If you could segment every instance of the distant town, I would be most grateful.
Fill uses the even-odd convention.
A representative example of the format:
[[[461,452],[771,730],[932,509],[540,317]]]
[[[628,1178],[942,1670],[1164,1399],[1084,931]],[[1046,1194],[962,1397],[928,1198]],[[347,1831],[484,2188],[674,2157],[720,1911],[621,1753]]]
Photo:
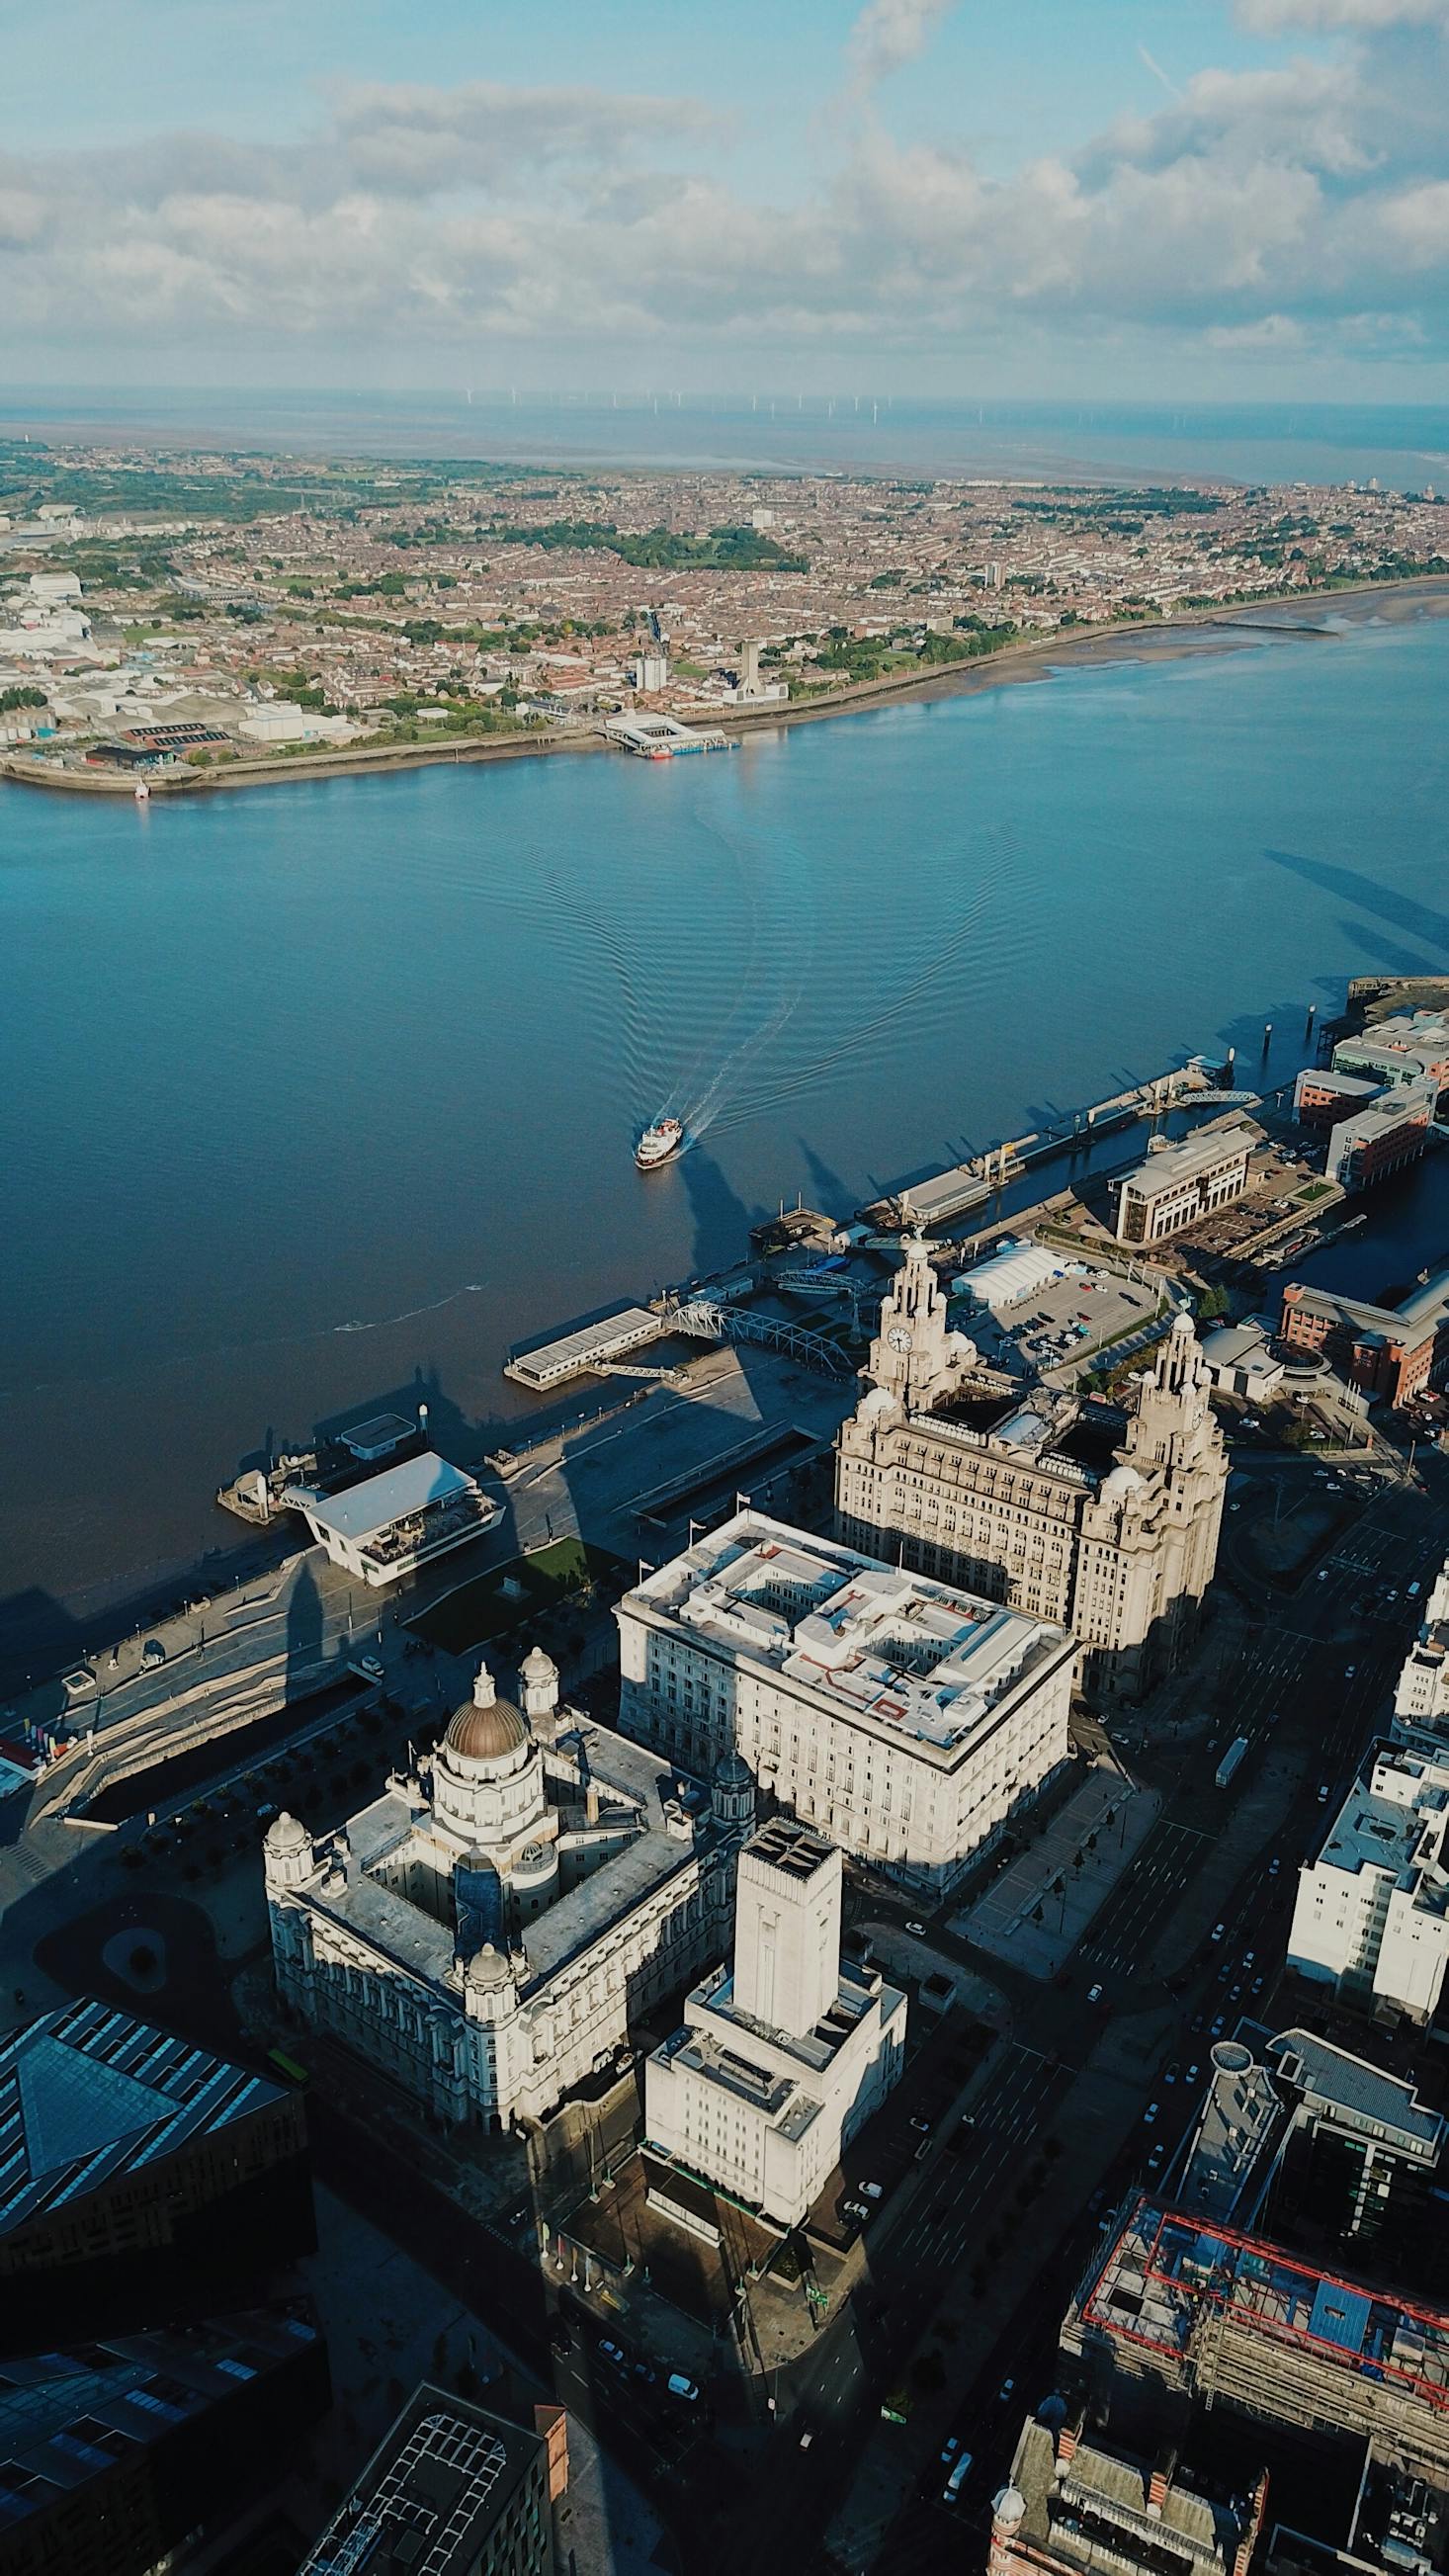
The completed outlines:
[[[1449,571],[1449,523],[1441,495],[1361,487],[1099,486],[765,474],[530,471],[457,462],[372,463],[0,441],[0,755],[8,774],[61,784],[172,786],[273,775],[290,762],[335,764],[606,738],[648,755],[709,745],[712,729],[903,689],[1068,635],[1184,619]]]
[[[1376,975],[1294,1035],[1296,1073],[1196,1055],[1153,1080],[855,1210],[780,1206],[725,1273],[541,1334],[506,1359],[541,1407],[512,1450],[444,1455],[425,1412],[374,1411],[229,1474],[219,1493],[242,1552],[181,1599],[97,1628],[0,1711],[1,2170],[0,2566],[143,2568],[207,2535],[217,2567],[612,2575],[623,2522],[635,2562],[692,2571],[989,2568],[994,2576],[1432,2576],[1449,2558],[1449,1256],[1350,1296],[1301,1275],[1342,1236],[1367,1244],[1449,1130],[1449,978]],[[112,2546],[119,2493],[145,2539]]]

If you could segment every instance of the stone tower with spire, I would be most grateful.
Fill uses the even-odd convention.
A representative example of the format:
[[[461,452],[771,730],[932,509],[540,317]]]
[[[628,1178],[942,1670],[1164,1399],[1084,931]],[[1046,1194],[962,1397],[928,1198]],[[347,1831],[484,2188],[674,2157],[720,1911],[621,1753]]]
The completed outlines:
[[[1023,1386],[1020,1399],[983,1395],[979,1406],[952,1401],[973,1394],[974,1347],[948,1326],[946,1302],[922,1237],[913,1235],[886,1301],[866,1370],[867,1390],[837,1436],[835,1493],[838,1534],[847,1544],[1069,1628],[1083,1646],[1082,1687],[1105,1698],[1138,1698],[1176,1665],[1196,1628],[1215,1566],[1227,1473],[1225,1448],[1210,1406],[1208,1374],[1190,1317],[1178,1314],[1129,1398],[1129,1419],[1113,1448],[1112,1417],[1061,1390]]]
[[[930,1258],[930,1247],[918,1230],[905,1239],[902,1265],[882,1305],[878,1332],[872,1343],[864,1376],[908,1412],[941,1403],[977,1357],[973,1344],[948,1328],[946,1300]]]

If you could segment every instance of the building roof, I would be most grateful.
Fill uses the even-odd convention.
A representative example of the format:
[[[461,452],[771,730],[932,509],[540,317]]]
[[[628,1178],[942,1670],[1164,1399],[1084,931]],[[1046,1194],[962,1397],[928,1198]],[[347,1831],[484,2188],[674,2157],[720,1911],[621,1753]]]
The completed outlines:
[[[1284,1290],[1284,1304],[1299,1312],[1322,1317],[1359,1337],[1411,1344],[1439,1328],[1449,1316],[1449,1264],[1443,1265],[1420,1284],[1398,1309],[1387,1308],[1304,1283],[1292,1282]]]
[[[1082,2325],[1159,2355],[1174,2375],[1184,2367],[1200,2319],[1211,2316],[1255,2341],[1370,2378],[1402,2396],[1417,2398],[1441,2415],[1449,2409],[1449,2316],[1359,2288],[1285,2252],[1281,2247],[1164,2207],[1143,2195],[1108,2234],[1073,2308]]]
[[[1022,2428],[1010,2480],[1022,2500],[1021,2537],[1055,2562],[1118,2576],[1125,2562],[1161,2576],[1182,2576],[1191,2566],[1230,2569],[1246,2526],[1246,2513],[1213,2501],[1169,2474],[1160,2503],[1150,2505],[1151,2467],[1107,2448],[1101,2440],[1083,2438],[1059,2468],[1053,2432],[1030,2417]]]
[[[396,1524],[454,1496],[478,1490],[476,1481],[430,1450],[334,1495],[308,1496],[306,1508],[313,1521],[353,1544],[364,1544]]]
[[[531,1739],[527,1720],[513,1703],[496,1695],[486,1664],[482,1667],[473,1697],[458,1708],[447,1726],[444,1742],[448,1751],[471,1761],[499,1760],[521,1750]]]
[[[1278,2078],[1313,2103],[1348,2115],[1351,2122],[1364,2121],[1411,2146],[1417,2155],[1427,2151],[1437,2157],[1445,2139],[1446,2121],[1420,2104],[1415,2088],[1300,2027],[1279,2034],[1267,2044],[1267,2054],[1278,2059]]]
[[[1449,1887],[1436,1863],[1449,1825],[1449,1766],[1411,1754],[1402,1748],[1379,1747],[1366,1780],[1355,1779],[1321,1849],[1317,1866],[1354,1874],[1367,1869],[1386,1872],[1400,1889],[1415,1891],[1416,1901],[1431,1901],[1441,1912],[1449,1900]]]
[[[1228,1127],[1208,1130],[1157,1150],[1125,1176],[1122,1186],[1142,1196],[1155,1196],[1182,1185],[1236,1157],[1248,1155],[1260,1141],[1256,1131],[1240,1123]]]
[[[191,2327],[144,2331],[28,2358],[6,2358],[0,2384],[0,2527],[0,2555],[8,2565],[7,2536],[33,2516],[47,2512],[96,2477],[109,2476],[131,2455],[163,2441],[175,2429],[244,2394],[251,2383],[318,2344],[318,2328],[304,2307],[248,2310]]]
[[[1210,1368],[1238,1367],[1259,1358],[1269,1367],[1274,1365],[1268,1328],[1258,1319],[1247,1319],[1237,1324],[1220,1326],[1204,1336],[1201,1347],[1204,1360]]]
[[[866,1723],[928,1755],[954,1758],[1046,1652],[1072,1651],[1064,1629],[745,1510],[645,1579],[621,1604],[623,1612],[651,1613],[736,1662],[767,1667],[840,1718]]]
[[[1030,1241],[1012,1243],[962,1274],[955,1285],[994,1313],[1026,1298],[1066,1268],[1065,1256]]]
[[[698,1834],[708,1839],[715,1829],[708,1816],[681,1834],[671,1831],[666,1806],[676,1788],[676,1773],[662,1758],[607,1729],[583,1725],[589,1772],[603,1809],[599,1828],[608,1856],[529,1921],[525,1929],[526,1966],[519,1968],[520,1991],[525,2004],[557,1973],[591,1949],[678,1872],[697,1864]],[[430,1982],[457,2005],[454,1930],[386,1883],[382,1868],[399,1862],[412,1838],[427,1827],[426,1810],[419,1812],[417,1793],[398,1783],[348,1820],[343,1832],[322,1847],[336,1868],[319,1887],[304,1891],[301,1901],[341,1923],[409,1974]],[[544,1749],[547,1795],[582,1809],[585,1795],[571,1754],[556,1745]]]
[[[302,2564],[297,2576],[403,2576],[470,2576],[483,2562],[487,2542],[528,2472],[546,2448],[540,2436],[426,2384],[420,2386],[353,2485],[344,2503]]]
[[[98,2189],[123,2172],[136,2171],[269,2105],[288,2100],[284,2089],[100,2002],[89,2000],[64,2007],[10,2033],[0,2044],[0,2234],[20,2227],[38,2214]]]

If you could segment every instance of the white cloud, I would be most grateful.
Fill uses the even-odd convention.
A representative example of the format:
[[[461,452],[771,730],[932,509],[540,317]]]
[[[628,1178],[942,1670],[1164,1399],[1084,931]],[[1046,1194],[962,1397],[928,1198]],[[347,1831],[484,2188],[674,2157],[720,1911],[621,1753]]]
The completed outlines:
[[[532,343],[584,371],[624,345],[791,351],[828,346],[867,360],[892,352],[996,354],[1028,333],[1267,358],[1333,354],[1449,361],[1449,90],[1437,33],[1404,17],[1409,0],[1291,0],[1296,11],[1352,8],[1362,41],[1327,58],[1197,73],[1153,115],[1123,120],[1080,146],[994,176],[948,137],[904,147],[873,110],[846,121],[827,177],[782,206],[730,184],[727,132],[700,101],[482,83],[343,87],[307,141],[276,146],[161,133],[142,147],[0,159],[0,300],[11,350],[47,340],[91,349],[101,328],[163,350],[221,336],[235,355],[323,336],[361,371],[450,348],[481,374],[492,346]],[[876,81],[925,43],[947,0],[875,0],[855,23],[851,60],[858,80]],[[1395,11],[1387,33],[1369,23],[1374,6]],[[1290,0],[1242,0],[1260,13]]]
[[[1375,33],[1397,28],[1449,25],[1449,0],[1238,0],[1237,17],[1252,32],[1269,35],[1296,32],[1332,32]]]
[[[868,0],[850,34],[848,52],[854,84],[859,91],[869,90],[886,77],[920,55],[937,27],[956,7],[958,0]]]

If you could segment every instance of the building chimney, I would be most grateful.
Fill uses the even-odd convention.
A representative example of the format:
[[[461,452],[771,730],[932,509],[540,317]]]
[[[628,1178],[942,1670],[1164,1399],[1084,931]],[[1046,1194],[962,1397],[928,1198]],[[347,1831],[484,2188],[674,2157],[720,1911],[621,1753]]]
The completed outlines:
[[[1056,2459],[1058,2468],[1064,2468],[1074,2457],[1082,2436],[1084,2421],[1084,2412],[1080,2407],[1075,2413],[1065,2418],[1058,2430],[1056,2448]]]
[[[1175,2453],[1169,2450],[1158,2455],[1150,2475],[1147,2499],[1147,2512],[1155,2517],[1161,2517],[1175,2465]]]

